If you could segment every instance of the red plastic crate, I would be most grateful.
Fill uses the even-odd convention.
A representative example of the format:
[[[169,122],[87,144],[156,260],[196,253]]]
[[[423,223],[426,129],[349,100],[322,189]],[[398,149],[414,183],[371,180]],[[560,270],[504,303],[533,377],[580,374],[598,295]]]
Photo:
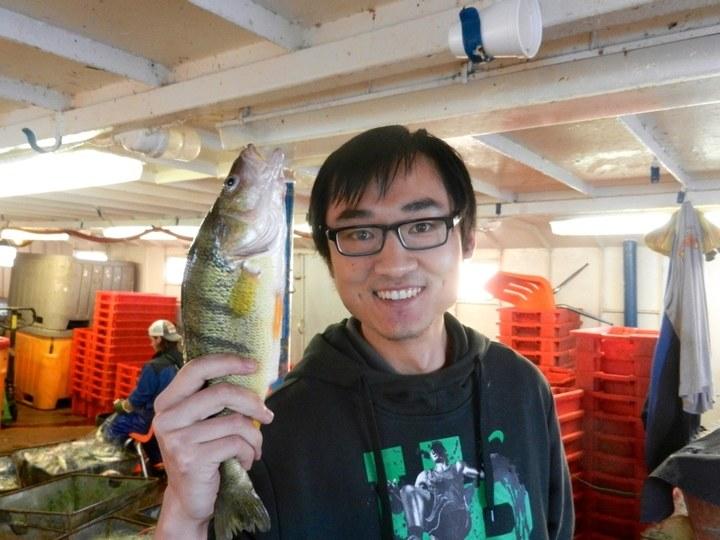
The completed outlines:
[[[605,413],[599,411],[595,411],[590,418],[591,425],[590,432],[636,439],[644,440],[645,434],[641,419]]]
[[[110,354],[108,355],[96,352],[91,362],[94,367],[98,367],[106,369],[111,369],[121,362],[128,362],[148,360],[153,354],[139,354],[135,353],[127,354]]]
[[[646,399],[649,387],[649,377],[640,377],[633,375],[624,375],[601,372],[595,372],[593,376],[593,390],[608,394],[619,395]]]
[[[561,435],[564,435],[583,430],[583,422],[585,414],[585,410],[577,410],[575,411],[569,412],[562,415],[558,415],[558,419]]]
[[[557,366],[551,366],[540,364],[539,367],[553,389],[554,392],[559,391],[564,391],[564,389],[575,386],[576,378],[574,369]]]
[[[504,322],[500,322],[500,334],[505,335],[518,337],[543,338],[551,338],[555,339],[563,337],[569,336],[571,330],[578,328],[579,320],[577,321],[570,321],[558,324],[537,323],[531,324],[524,323]]]
[[[569,470],[571,476],[580,473],[584,470],[583,461],[584,451],[578,451],[571,454],[566,454],[566,459],[568,464]]]
[[[177,304],[177,298],[173,296],[163,295],[152,293],[144,293],[129,291],[102,291],[96,291],[95,300],[96,304]]]
[[[589,470],[586,474],[589,487],[598,491],[611,490],[619,494],[634,495],[639,496],[642,492],[645,478],[632,478],[605,473],[598,471]]]
[[[588,409],[594,414],[598,412],[630,418],[640,418],[644,404],[644,399],[637,397],[611,394],[600,392],[591,392]]]
[[[594,433],[590,436],[592,449],[600,451],[604,453],[641,460],[644,460],[644,440],[640,438],[625,437],[614,435],[610,435],[599,433]]]
[[[502,335],[498,337],[501,342],[516,350],[520,350],[531,353],[552,353],[554,354],[568,351],[574,349],[575,343],[575,338],[573,335],[560,338],[527,338],[512,336]]]
[[[591,472],[598,472],[610,475],[628,478],[645,478],[647,471],[643,460],[634,458],[627,458],[596,451],[589,451],[586,457],[587,470]]]
[[[562,442],[566,455],[575,453],[583,450],[583,442],[584,432],[579,431],[563,435],[562,436]]]
[[[574,361],[575,357],[574,350],[569,350],[557,353],[549,352],[543,352],[519,350],[516,349],[516,352],[529,360],[537,366],[558,367],[564,367],[569,368],[574,366]]]
[[[645,527],[636,520],[619,518],[612,516],[601,514],[590,509],[587,515],[587,529],[592,540],[638,540]]]
[[[82,416],[94,419],[100,414],[112,412],[113,408],[112,400],[104,401],[100,401],[96,399],[73,395],[72,397],[71,410],[74,415]]]
[[[659,332],[653,329],[642,329],[627,327],[614,326],[574,330],[570,332],[577,337],[577,348],[579,355],[584,357],[578,364],[579,369],[585,369],[585,361],[589,358],[602,356],[611,359],[630,361],[640,358],[647,359],[651,361]],[[622,371],[615,371],[596,366],[592,371],[603,371],[611,373],[630,374],[647,376],[647,373]]]
[[[559,417],[571,412],[581,410],[582,408],[582,401],[584,393],[584,390],[580,389],[573,389],[563,392],[554,394],[556,412]]]
[[[530,310],[510,307],[498,309],[501,324],[507,323],[528,324],[561,324],[571,322],[579,325],[580,321],[579,314],[563,308],[559,308],[551,310]]]
[[[594,490],[587,491],[589,507],[598,514],[608,515],[623,519],[627,519],[639,522],[640,516],[640,499],[636,496],[631,497],[611,494]]]
[[[116,398],[127,398],[134,389],[141,371],[146,362],[143,361],[139,362],[122,362],[117,364],[117,367],[114,392]]]

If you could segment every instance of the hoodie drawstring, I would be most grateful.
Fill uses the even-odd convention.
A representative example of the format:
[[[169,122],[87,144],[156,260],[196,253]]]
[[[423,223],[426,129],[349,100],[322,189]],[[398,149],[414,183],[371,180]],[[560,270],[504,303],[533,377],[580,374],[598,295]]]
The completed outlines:
[[[380,437],[369,385],[365,377],[361,377],[361,385],[363,389],[364,397],[363,403],[366,416],[369,422],[372,448],[377,478],[376,487],[377,494],[381,503],[381,536],[382,540],[394,540],[394,531],[392,521],[392,514],[388,489],[388,483],[382,455]]]
[[[489,441],[484,440],[484,434],[487,423],[486,414],[486,407],[482,407],[482,371],[481,360],[479,359],[475,362],[474,375],[473,402],[476,419],[474,423],[476,444],[475,443],[476,459],[479,468],[482,468],[484,475],[484,485],[486,500],[486,508],[484,513],[491,522],[495,522],[494,479],[494,475],[491,458]]]

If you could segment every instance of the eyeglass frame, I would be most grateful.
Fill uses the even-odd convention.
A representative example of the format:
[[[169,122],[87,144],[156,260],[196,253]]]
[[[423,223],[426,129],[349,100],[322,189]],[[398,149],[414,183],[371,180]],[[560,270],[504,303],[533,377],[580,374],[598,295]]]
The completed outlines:
[[[381,224],[365,224],[353,225],[336,228],[324,227],[325,237],[334,243],[337,250],[341,255],[349,257],[358,257],[374,255],[382,251],[385,244],[388,232],[394,232],[403,248],[410,251],[421,251],[438,247],[445,245],[449,239],[450,233],[462,220],[462,216],[458,213],[445,216],[435,216],[431,217],[410,219],[385,225]],[[404,225],[417,222],[423,222],[426,221],[441,221],[445,223],[446,227],[446,234],[445,238],[441,243],[431,246],[418,248],[407,246],[400,233],[399,229]],[[343,231],[367,228],[381,229],[382,233],[382,240],[380,246],[376,250],[365,253],[355,254],[349,254],[342,251],[337,241],[337,234]]]

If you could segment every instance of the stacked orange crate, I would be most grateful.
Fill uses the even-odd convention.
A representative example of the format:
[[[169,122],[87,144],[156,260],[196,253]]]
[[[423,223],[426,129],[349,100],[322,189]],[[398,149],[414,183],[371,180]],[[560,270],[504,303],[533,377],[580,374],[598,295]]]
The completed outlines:
[[[114,390],[114,394],[116,398],[124,398],[128,397],[135,387],[141,371],[146,362],[142,361],[137,362],[131,361],[117,362],[116,376]]]
[[[644,527],[640,523],[640,492],[647,473],[644,462],[644,432],[640,416],[649,387],[650,370],[658,331],[619,327],[600,328],[574,331],[577,338],[577,378],[579,386],[586,390],[586,445],[588,449],[586,464],[589,482],[592,488],[588,493],[588,524],[596,538],[636,539]]]
[[[572,479],[576,511],[576,529],[579,534],[582,529],[583,517],[582,506],[583,494],[582,473],[583,463],[583,397],[584,391],[576,386],[574,366],[574,356],[575,338],[570,331],[579,327],[581,322],[578,314],[563,308],[542,310],[534,310],[509,307],[499,309],[500,321],[500,331],[499,340],[512,348],[537,365],[545,375],[549,382],[553,391],[563,444]]]
[[[73,371],[73,404],[74,412],[90,417],[112,410],[112,401],[121,396],[116,395],[116,383],[117,365],[121,362],[143,362],[149,359],[154,353],[147,336],[147,328],[156,319],[167,319],[172,321],[176,319],[177,301],[175,297],[143,293],[108,291],[97,291],[96,296],[92,330],[92,345],[90,354],[80,369]]]
[[[584,502],[585,498],[583,462],[584,451],[583,412],[583,390],[573,386],[553,386],[553,375],[549,379],[554,396],[556,411],[560,427],[560,433],[572,481],[575,512],[575,538],[580,538],[583,531],[585,522]]]
[[[544,310],[532,310],[509,307],[499,309],[500,321],[500,331],[499,340],[515,350],[542,368],[559,366],[572,367],[574,358],[575,338],[571,333],[572,329],[580,328],[580,318],[578,314],[563,308]]]

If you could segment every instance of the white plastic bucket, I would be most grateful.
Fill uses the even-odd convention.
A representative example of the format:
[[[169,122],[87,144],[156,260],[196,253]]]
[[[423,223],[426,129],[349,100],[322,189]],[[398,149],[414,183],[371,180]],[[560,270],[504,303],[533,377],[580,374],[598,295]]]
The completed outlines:
[[[489,55],[495,57],[517,57],[532,58],[537,54],[542,40],[542,17],[538,0],[500,0],[479,11],[481,27],[481,36],[485,52]],[[458,57],[466,57],[463,43],[461,26],[459,22],[449,30],[448,41],[451,52]]]

